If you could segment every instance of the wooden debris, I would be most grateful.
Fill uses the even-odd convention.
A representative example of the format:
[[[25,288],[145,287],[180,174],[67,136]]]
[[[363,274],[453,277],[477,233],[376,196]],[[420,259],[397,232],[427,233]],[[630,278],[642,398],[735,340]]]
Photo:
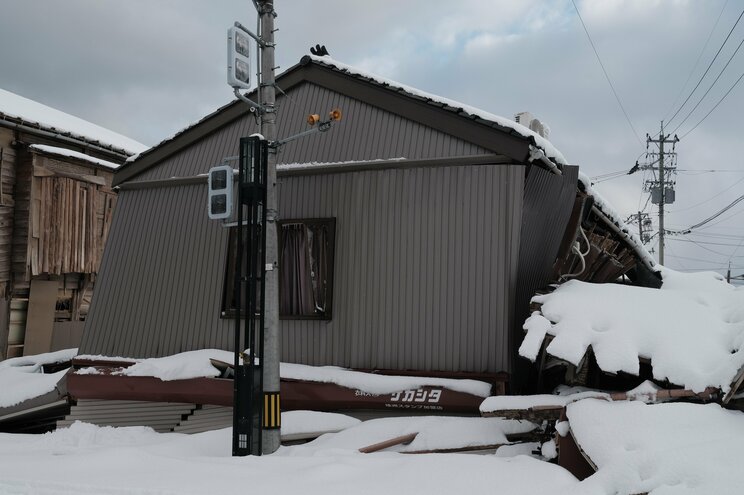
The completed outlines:
[[[383,450],[396,445],[403,445],[411,443],[415,439],[419,432],[413,433],[396,437],[391,439],[364,447],[360,448],[358,452],[365,453],[371,453]]]

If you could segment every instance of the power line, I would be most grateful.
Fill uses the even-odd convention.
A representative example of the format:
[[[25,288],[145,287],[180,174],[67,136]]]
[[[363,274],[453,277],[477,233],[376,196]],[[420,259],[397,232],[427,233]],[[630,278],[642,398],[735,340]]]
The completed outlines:
[[[701,227],[708,223],[717,218],[724,213],[732,208],[740,202],[744,200],[744,194],[735,200],[731,203],[709,217],[681,231],[674,232],[670,231],[669,233],[683,234],[688,233],[693,230],[697,228]]]
[[[727,188],[708,199],[704,201],[690,207],[682,209],[669,211],[669,213],[676,213],[696,208],[713,200],[719,198],[722,193],[724,193],[733,188],[742,182],[744,182],[744,177]]]
[[[718,81],[735,56],[738,52],[744,42],[744,37],[727,62],[721,70],[717,76],[695,106],[691,110],[672,132],[675,133],[689,118],[699,106],[715,85]]]
[[[713,34],[721,19],[729,0],[726,0],[705,42],[692,69],[674,101],[665,114],[663,120],[667,120],[668,116],[679,100],[691,78],[697,68],[702,57],[711,39]]]
[[[723,101],[728,95],[744,77],[744,72],[731,87],[708,113],[694,126],[686,133],[681,137],[683,138],[685,137],[695,130]]]
[[[670,119],[667,123],[670,124],[679,113],[684,107],[702,82],[725,45],[744,14],[744,9],[742,11],[733,27],[731,29],[723,42],[716,53],[716,54],[703,74],[698,82],[682,104]]]
[[[628,123],[640,145],[643,146],[643,144],[625,109],[619,96],[612,82],[604,65],[588,30],[585,24],[578,8],[574,0],[571,0],[577,14],[588,39],[598,61],[601,67],[605,77],[612,90],[613,93]],[[744,14],[743,10],[742,14]]]

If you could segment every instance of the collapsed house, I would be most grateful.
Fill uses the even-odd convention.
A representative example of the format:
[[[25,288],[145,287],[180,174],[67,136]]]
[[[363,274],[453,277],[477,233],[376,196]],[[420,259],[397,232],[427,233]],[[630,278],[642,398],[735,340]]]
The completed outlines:
[[[43,353],[77,346],[80,340],[103,250],[111,223],[116,194],[111,187],[114,170],[133,154],[147,149],[144,145],[106,129],[4,90],[0,92],[0,358]]]

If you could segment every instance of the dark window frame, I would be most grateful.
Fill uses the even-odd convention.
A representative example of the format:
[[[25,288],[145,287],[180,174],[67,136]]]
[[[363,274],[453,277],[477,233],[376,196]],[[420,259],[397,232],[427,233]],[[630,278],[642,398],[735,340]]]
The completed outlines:
[[[327,226],[328,246],[328,264],[326,278],[326,308],[324,312],[312,315],[288,314],[282,314],[280,309],[280,320],[321,320],[328,321],[332,320],[333,312],[334,275],[335,259],[335,235],[336,217],[327,217],[325,218],[308,218],[288,219],[277,222],[277,245],[279,253],[279,262],[281,267],[281,254],[283,242],[283,226],[289,224],[297,224],[314,225],[323,224]],[[221,318],[235,318],[235,309],[227,302],[232,296],[234,288],[234,266],[233,262],[236,245],[236,227],[230,227],[229,232],[227,252],[224,271],[224,279],[221,306]],[[280,298],[282,289],[281,280],[281,269],[279,286]],[[240,316],[245,318],[245,313]]]

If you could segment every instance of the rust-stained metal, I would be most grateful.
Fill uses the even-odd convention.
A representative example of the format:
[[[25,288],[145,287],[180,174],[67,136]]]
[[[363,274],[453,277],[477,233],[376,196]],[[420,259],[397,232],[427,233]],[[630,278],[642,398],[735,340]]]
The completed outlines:
[[[360,448],[358,452],[365,453],[372,453],[376,452],[398,445],[403,445],[411,443],[416,437],[418,434],[417,432],[396,437],[377,443],[364,447]]]

